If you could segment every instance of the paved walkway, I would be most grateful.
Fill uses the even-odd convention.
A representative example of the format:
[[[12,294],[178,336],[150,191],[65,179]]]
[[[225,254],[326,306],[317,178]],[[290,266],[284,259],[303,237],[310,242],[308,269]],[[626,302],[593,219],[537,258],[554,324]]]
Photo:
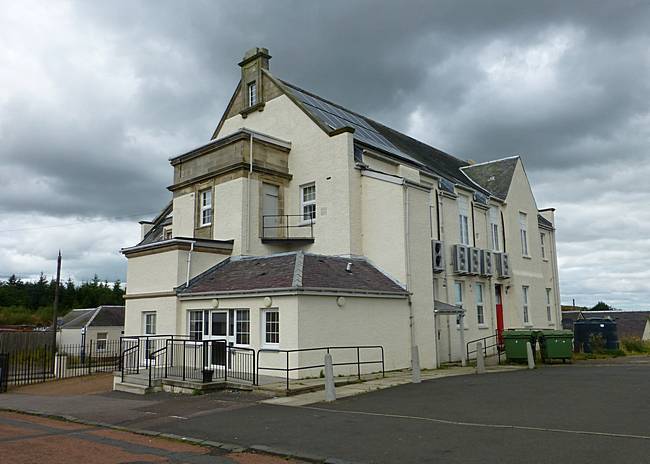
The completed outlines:
[[[387,372],[385,377],[378,376],[362,382],[336,387],[336,398],[340,399],[402,385],[412,383],[412,374],[409,370]],[[289,406],[303,406],[325,401],[325,394],[323,390],[291,396],[271,398],[267,400],[262,400],[261,403]],[[470,375],[475,373],[475,367],[453,367],[453,368],[430,370],[422,370],[421,375],[422,381],[432,380],[464,375]],[[509,372],[526,368],[519,365],[488,366],[487,373]],[[323,385],[324,379],[305,381],[310,383]]]
[[[202,446],[169,439],[148,436],[122,431],[108,429],[9,412],[0,412],[0,460],[7,463],[18,464],[32,464],[36,463],[61,464],[79,463],[92,464],[147,463],[228,464],[278,464],[289,462],[283,458],[251,453],[235,453],[208,446]]]

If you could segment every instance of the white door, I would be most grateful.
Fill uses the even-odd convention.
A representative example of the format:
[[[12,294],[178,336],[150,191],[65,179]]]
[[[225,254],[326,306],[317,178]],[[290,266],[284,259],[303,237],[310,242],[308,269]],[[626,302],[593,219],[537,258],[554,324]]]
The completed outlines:
[[[275,185],[263,183],[262,215],[263,225],[263,238],[275,238],[280,236],[281,219],[279,216],[279,187]]]
[[[229,332],[229,312],[225,310],[210,311],[209,327],[208,334],[204,339],[210,340],[209,347],[210,363],[215,366],[224,366],[226,362],[226,354],[227,346],[232,340],[233,336]]]

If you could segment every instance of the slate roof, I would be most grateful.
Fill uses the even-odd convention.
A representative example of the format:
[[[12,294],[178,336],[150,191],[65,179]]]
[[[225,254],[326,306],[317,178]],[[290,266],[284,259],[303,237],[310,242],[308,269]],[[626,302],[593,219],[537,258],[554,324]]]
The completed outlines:
[[[540,214],[538,214],[538,225],[544,226],[552,229],[554,225]]]
[[[377,149],[393,157],[408,161],[433,174],[474,190],[482,191],[481,186],[476,185],[461,172],[460,168],[470,165],[469,163],[379,123],[365,116],[361,115],[285,81],[275,79],[310,115],[324,126],[334,130],[347,126],[355,129],[354,135],[355,145],[363,145]]]
[[[238,293],[285,290],[302,291],[308,290],[321,291],[341,291],[359,293],[379,293],[407,295],[406,290],[399,284],[371,264],[366,259],[320,255],[298,252],[258,257],[242,257],[228,258],[190,281],[188,286],[182,285],[176,290],[179,295],[202,293],[216,294],[223,293]],[[351,262],[351,272],[346,271],[347,264]]]
[[[124,322],[125,306],[116,306],[104,305],[96,308],[84,309],[77,309],[73,310],[65,316],[61,322],[61,329],[80,329],[87,326],[92,327],[119,327],[124,326]]]
[[[172,202],[169,202],[163,210],[156,217],[152,222],[153,226],[149,232],[145,236],[142,241],[137,244],[139,245],[143,245],[157,242],[163,240],[163,230],[166,225],[171,225],[172,221],[171,215],[172,213]]]
[[[499,160],[462,167],[462,171],[475,182],[488,191],[492,195],[504,200],[506,199],[519,156]]]
[[[591,319],[610,318],[617,323],[618,338],[642,338],[647,323],[650,319],[650,311],[562,311],[562,325],[565,330],[573,330],[574,322],[579,318]]]

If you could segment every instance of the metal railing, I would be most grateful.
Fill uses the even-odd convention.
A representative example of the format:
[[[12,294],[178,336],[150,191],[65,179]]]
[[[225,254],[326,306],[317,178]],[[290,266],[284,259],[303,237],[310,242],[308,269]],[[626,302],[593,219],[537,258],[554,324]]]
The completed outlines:
[[[159,336],[141,336],[123,337],[122,344],[123,349],[120,363],[122,381],[130,375],[146,374],[148,386],[161,379],[175,379],[186,381],[206,382],[211,381],[228,381],[228,378],[256,384],[256,361],[255,350],[251,348],[231,346],[224,340],[192,340],[187,336],[157,335]]]
[[[503,346],[500,342],[500,339],[498,331],[488,336],[466,342],[466,360],[470,361],[471,354],[477,354],[477,342],[482,342],[483,347],[482,349],[484,356],[488,356],[488,350],[491,349],[496,348],[496,352],[498,359],[499,365],[501,361],[501,354],[503,350]],[[474,348],[470,351],[470,345],[474,344]]]
[[[324,354],[345,350],[352,351],[352,357],[356,352],[356,360],[352,361],[336,362],[334,358],[331,366],[357,366],[356,372],[358,380],[361,380],[361,366],[369,364],[381,364],[382,377],[385,377],[385,365],[384,348],[380,345],[365,345],[361,346],[335,346],[299,349],[288,350],[272,349],[260,349],[257,353],[257,378],[259,383],[259,370],[274,371],[281,371],[285,372],[286,391],[290,391],[290,373],[296,371],[312,369],[324,368],[325,364],[311,364],[303,366],[298,365],[293,368],[290,364],[290,355],[294,353],[303,353],[308,352],[323,351],[322,359],[324,360]],[[263,353],[285,354],[285,367],[267,366],[260,365],[260,355]],[[382,358],[378,360],[361,360],[361,356],[362,350],[379,350]]]
[[[121,357],[121,340],[107,340],[92,340],[83,344],[58,344],[54,351],[51,345],[21,347],[3,355],[5,367],[0,366],[0,383],[13,386],[44,382],[48,380],[83,376],[101,372],[112,372],[119,368]]]
[[[300,214],[296,215],[262,215],[262,240],[314,240],[314,232],[313,228],[315,219],[307,215]],[[298,229],[302,234],[292,233]]]

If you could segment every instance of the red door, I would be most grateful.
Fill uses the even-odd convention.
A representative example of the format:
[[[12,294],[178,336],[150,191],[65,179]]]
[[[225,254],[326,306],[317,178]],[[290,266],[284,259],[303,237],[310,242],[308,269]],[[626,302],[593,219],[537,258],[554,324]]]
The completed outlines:
[[[503,343],[503,336],[502,336],[504,328],[503,308],[502,299],[501,289],[501,285],[497,284],[495,286],[496,317],[497,325],[498,342],[501,346]]]

